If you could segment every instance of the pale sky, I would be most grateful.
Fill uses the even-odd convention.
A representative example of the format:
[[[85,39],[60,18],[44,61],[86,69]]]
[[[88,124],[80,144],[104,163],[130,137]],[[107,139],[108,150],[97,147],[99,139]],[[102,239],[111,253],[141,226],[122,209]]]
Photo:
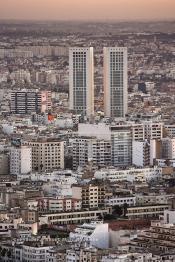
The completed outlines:
[[[55,20],[79,20],[83,19],[85,20],[110,19],[119,20],[124,19],[128,20],[143,19],[171,19],[175,18],[175,0],[0,0],[0,19],[20,19]]]

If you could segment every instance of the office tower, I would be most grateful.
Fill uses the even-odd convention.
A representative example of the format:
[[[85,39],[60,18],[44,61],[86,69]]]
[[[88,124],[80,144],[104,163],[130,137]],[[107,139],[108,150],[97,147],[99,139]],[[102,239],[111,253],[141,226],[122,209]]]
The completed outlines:
[[[14,175],[25,174],[30,173],[32,170],[32,151],[30,147],[25,146],[21,146],[19,147],[11,147],[10,152],[10,173]]]
[[[84,117],[85,115],[89,117],[93,115],[94,113],[94,71],[93,52],[93,48],[91,47],[85,48],[80,48],[76,47],[78,48],[70,48],[69,51],[69,103],[70,103],[69,107],[77,113],[75,114],[82,114]]]
[[[126,116],[127,110],[127,56],[127,48],[123,47],[105,47],[104,50],[104,108],[105,116],[110,117],[122,118]]]
[[[26,142],[25,143],[26,145],[31,146],[32,150],[32,170],[42,172],[40,171],[48,172],[57,169],[64,168],[64,142],[57,139],[47,138],[39,138],[39,139]]]
[[[28,90],[22,90],[20,91],[15,91],[11,93],[11,103],[10,105],[11,109],[11,113],[16,114],[22,114],[39,113],[49,111],[51,108],[51,92],[49,91]]]

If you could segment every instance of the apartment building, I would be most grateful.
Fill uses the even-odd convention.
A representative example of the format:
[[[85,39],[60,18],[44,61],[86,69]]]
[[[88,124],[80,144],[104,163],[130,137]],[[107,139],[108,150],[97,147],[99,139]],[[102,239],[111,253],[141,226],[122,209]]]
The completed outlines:
[[[150,162],[150,145],[147,140],[143,141],[133,141],[132,146],[132,164],[139,167],[149,166]]]
[[[165,224],[164,222],[158,221],[153,221],[152,220],[150,229],[141,232],[135,240],[132,240],[131,245],[131,250],[134,251],[139,251],[146,250],[151,251],[156,254],[162,254],[163,258],[158,261],[174,261],[174,254],[175,244],[174,240],[175,230],[175,226],[172,224]]]
[[[32,170],[32,150],[30,146],[21,146],[17,147],[11,147],[10,150],[10,173],[14,175],[27,174],[31,172]]]
[[[51,91],[28,90],[20,90],[18,91],[13,91],[11,94],[10,109],[12,114],[28,114],[35,113],[48,112],[51,108]]]
[[[111,162],[112,160],[112,165],[116,167],[123,167],[130,166],[132,163],[132,131],[130,126],[120,125],[112,126],[110,127],[111,135],[111,146],[112,150],[111,157],[112,157]]]
[[[127,196],[119,196],[121,195],[117,196],[113,195],[114,196],[105,199],[105,204],[108,206],[122,206],[126,204],[128,206],[135,206],[136,202],[136,197],[134,196],[129,195]]]
[[[40,225],[45,224],[49,224],[47,225],[54,224],[60,225],[67,224],[71,224],[75,223],[76,224],[80,224],[86,222],[91,222],[91,221],[99,218],[99,216],[103,217],[104,215],[109,214],[110,210],[109,208],[97,209],[94,208],[93,210],[85,210],[70,212],[66,212],[47,214],[41,215],[39,218],[39,223]]]
[[[42,262],[46,261],[48,251],[53,247],[51,246],[41,245],[41,243],[40,242],[30,241],[26,242],[25,243],[22,248],[22,261],[27,262],[31,262],[35,261]]]
[[[41,198],[37,200],[37,203],[38,211],[42,213],[45,213],[50,212],[48,213],[57,212],[72,211],[81,210],[82,208],[82,201],[79,199],[72,198],[68,198],[64,197],[66,198]]]
[[[94,177],[97,179],[110,180],[108,181],[115,182],[119,181],[138,182],[146,182],[160,178],[162,175],[162,168],[160,167],[158,167],[154,166],[156,167],[135,168],[131,168],[120,170],[122,169],[112,168],[106,168],[99,170],[94,173]]]
[[[107,165],[111,165],[111,145],[110,141],[106,140],[87,137],[79,137],[75,139],[74,139],[72,144],[73,150],[73,169],[76,170],[79,166],[81,167],[85,167],[90,161],[94,167],[95,166],[103,167]]]
[[[76,185],[72,185],[72,195],[74,198],[81,199],[82,201],[82,207],[85,208],[91,208],[89,209],[95,208],[102,207],[104,206],[106,191],[106,187],[105,183],[101,183],[91,182],[90,183],[82,185],[78,184]]]
[[[162,139],[163,135],[163,123],[159,122],[145,121],[144,122],[137,124],[131,124],[132,126],[132,132],[133,140],[138,141],[158,139]]]
[[[32,170],[35,171],[42,172],[47,172],[52,171],[56,169],[63,169],[64,167],[64,142],[57,139],[41,138],[42,139],[38,138],[40,139],[24,142],[24,143],[32,148]]]
[[[146,218],[159,218],[159,216],[164,214],[164,210],[167,210],[171,207],[167,204],[154,204],[150,205],[140,206],[129,207],[128,206],[126,215],[128,218],[129,219]]]

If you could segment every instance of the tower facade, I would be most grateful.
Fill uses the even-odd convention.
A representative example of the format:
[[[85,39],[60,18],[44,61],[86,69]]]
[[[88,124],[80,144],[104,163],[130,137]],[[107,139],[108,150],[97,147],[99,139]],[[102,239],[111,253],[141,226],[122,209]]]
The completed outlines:
[[[127,112],[127,100],[128,102],[127,93],[127,48],[125,47],[104,47],[104,108],[105,116],[109,117],[124,118]]]
[[[74,110],[77,114],[81,114],[85,116],[85,115],[89,117],[93,115],[94,113],[94,66],[93,51],[93,47],[82,48],[76,47],[78,48],[70,48],[69,51],[69,105],[70,109]]]

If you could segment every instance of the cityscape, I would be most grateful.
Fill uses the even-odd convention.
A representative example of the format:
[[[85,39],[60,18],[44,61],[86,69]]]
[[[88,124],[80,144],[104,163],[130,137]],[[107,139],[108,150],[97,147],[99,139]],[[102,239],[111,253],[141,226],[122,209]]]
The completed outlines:
[[[175,21],[174,17],[175,3],[171,0],[152,0],[152,4],[133,0],[133,7],[129,0],[120,1],[101,0],[101,9],[97,10],[99,0],[90,1],[88,5],[77,0],[72,0],[72,4],[67,1],[53,1],[52,6],[50,1],[45,0],[42,9],[40,0],[23,1],[16,0],[9,6],[6,0],[0,3],[0,262],[163,262],[175,262]]]

